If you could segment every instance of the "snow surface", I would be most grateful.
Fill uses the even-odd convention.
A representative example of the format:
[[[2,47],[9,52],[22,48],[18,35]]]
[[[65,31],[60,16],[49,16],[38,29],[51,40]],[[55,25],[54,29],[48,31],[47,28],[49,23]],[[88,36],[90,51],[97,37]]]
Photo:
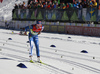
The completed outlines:
[[[46,63],[49,65],[37,64],[33,63],[35,64],[29,62],[29,51],[28,51],[30,47],[29,48],[29,43],[27,43],[28,39],[28,36],[20,35],[19,36],[19,31],[14,31],[14,34],[12,34],[12,30],[0,29],[0,73],[3,74],[100,74],[100,38],[94,37],[83,36],[71,35],[60,34],[52,33],[47,33],[43,32],[39,35],[40,51],[41,58],[42,62]],[[33,53],[33,60],[37,60],[35,48],[34,46]],[[23,63],[28,68],[21,68],[16,65],[21,64],[19,63]],[[87,53],[81,53],[82,50],[85,50],[89,52]],[[51,45],[55,45],[57,47],[50,47]],[[8,40],[8,38],[12,38],[12,40]]]
[[[26,5],[28,0],[2,0],[4,1],[1,3],[0,4],[0,18],[1,22],[3,19],[3,21],[5,20],[9,21],[12,20],[12,9],[14,9],[15,3],[18,4],[22,3],[21,4],[23,3],[23,1],[27,2],[26,3]]]
[[[49,65],[38,64],[34,64],[29,62],[29,51],[28,51],[30,47],[28,42],[27,44],[28,38],[27,36],[19,35],[19,31],[14,31],[14,34],[12,34],[12,30],[1,29],[0,27],[0,74],[100,74],[100,38],[98,37],[79,36],[75,35],[56,34],[54,33],[46,33],[42,32],[39,36],[40,49],[40,53],[42,62],[46,63]],[[14,7],[15,3],[20,4],[18,3],[22,3],[22,1],[26,1],[27,3],[27,0],[17,0],[19,1],[13,0],[3,0],[3,1],[2,5],[0,2],[0,20],[11,20],[12,18],[12,10]],[[33,60],[37,60],[35,48],[34,46],[33,53]],[[19,64],[22,63],[28,68],[22,68],[16,66]],[[82,50],[85,50],[89,53],[81,53]],[[55,45],[57,47],[50,47],[51,45]],[[8,40],[8,38],[12,38],[12,40]]]

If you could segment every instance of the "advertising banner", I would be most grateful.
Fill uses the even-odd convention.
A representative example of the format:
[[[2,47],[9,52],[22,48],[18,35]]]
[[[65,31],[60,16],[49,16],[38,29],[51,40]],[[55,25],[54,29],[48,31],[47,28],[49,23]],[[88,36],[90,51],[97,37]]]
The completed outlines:
[[[68,26],[67,24],[66,28],[65,33],[69,34],[73,34],[82,35],[83,33],[83,27],[81,26]]]
[[[94,36],[100,36],[100,27],[84,27],[83,35]]]
[[[74,34],[81,35],[83,34],[83,27],[81,26],[74,26]]]
[[[55,25],[50,25],[50,28],[51,32],[57,32],[57,27],[59,26]]]
[[[67,25],[65,29],[65,33],[70,34],[74,34],[74,26],[69,26]]]
[[[59,25],[58,28],[58,32],[61,33],[65,33],[65,26],[63,26]]]
[[[44,25],[44,30],[42,31],[49,32],[50,30],[50,26],[48,25]]]
[[[5,27],[5,22],[1,21],[0,22],[0,27]]]
[[[100,20],[100,10],[99,10],[96,8],[84,8],[80,9],[76,8],[69,8],[65,9],[13,9],[12,13],[13,11],[12,16],[13,20],[38,20],[53,21],[69,21],[72,22],[70,21],[77,22],[89,22],[87,21],[94,22],[99,22]]]
[[[65,33],[70,34],[80,35],[93,36],[100,36],[100,27],[88,27],[76,26],[68,26],[67,24],[65,31]]]
[[[100,25],[94,24],[93,23],[91,27],[91,24],[84,24],[78,23],[80,24],[74,23],[66,23],[69,24],[69,25],[49,25],[43,24],[44,26],[44,30],[42,31],[49,32],[62,33],[72,34],[76,35],[80,35],[93,36],[100,36]],[[13,21],[9,23],[9,25],[11,28],[18,29],[23,28],[27,26],[32,25],[34,23],[36,23],[36,21]],[[1,22],[0,26],[3,27],[5,26],[5,22]],[[71,24],[76,24],[74,25],[70,25]],[[81,25],[83,26],[80,26]]]

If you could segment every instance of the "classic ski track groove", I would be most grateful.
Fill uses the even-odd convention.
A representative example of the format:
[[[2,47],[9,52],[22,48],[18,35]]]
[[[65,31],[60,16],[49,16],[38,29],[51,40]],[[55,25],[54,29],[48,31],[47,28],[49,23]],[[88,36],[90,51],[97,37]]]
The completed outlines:
[[[70,54],[74,54],[74,55],[86,56],[86,57],[94,57],[89,55],[83,55],[83,54],[79,54],[74,52],[70,52],[70,51],[64,51],[64,50],[61,50],[57,48],[55,49],[55,48],[49,48],[49,47],[45,47],[45,46],[39,46],[43,48],[45,48],[53,51],[53,50],[57,50],[57,51],[64,52],[64,53],[70,53]],[[8,44],[8,45],[13,45],[13,46],[16,46],[16,45],[9,43],[9,44],[7,42],[9,42],[9,40],[8,41],[6,40],[5,41],[7,41],[7,42],[4,42],[5,44]],[[20,46],[20,45],[17,45],[19,47],[27,48],[28,47]],[[10,42],[16,42],[16,43],[20,43],[20,42],[17,42],[17,41],[10,41]],[[21,44],[24,44],[24,45],[29,45],[24,43],[21,43]],[[100,59],[100,57],[96,57]],[[3,42],[2,42],[3,43]]]
[[[100,69],[97,69],[93,67],[83,64],[69,60],[66,60],[66,59],[59,59],[59,58],[49,57],[49,56],[41,55],[43,57],[51,59],[61,61],[81,68],[86,70],[94,72],[94,73],[100,73]],[[96,61],[96,60],[90,60],[91,59],[79,58],[79,57],[73,57],[73,56],[63,55],[64,57],[70,57],[70,58],[81,59],[82,60],[92,61],[92,62],[100,63],[100,61]],[[16,42],[16,43],[19,43],[24,45],[27,45],[28,44],[22,43],[22,42],[18,42],[18,41],[10,41],[10,40],[4,40],[7,41],[7,42],[4,43],[9,45],[17,46],[22,48],[27,48],[23,46],[15,45],[8,43],[8,42]],[[38,36],[42,38],[48,38],[49,39],[67,40],[67,41],[72,41],[71,39],[68,40],[67,39],[62,39],[62,38],[60,39],[60,38],[56,38],[56,37],[43,37],[43,36]],[[1,48],[8,49],[12,51],[16,51],[17,52],[23,53],[23,51],[13,49],[5,47],[4,46],[2,47],[0,46]],[[48,52],[48,51],[41,50],[41,52],[44,52],[45,53],[53,54],[53,55],[62,55],[62,54],[57,54],[58,53]],[[17,58],[25,61],[26,58],[28,60],[28,58],[22,57],[21,56],[17,56]],[[69,51],[63,51],[58,49],[56,49],[57,50],[61,52],[70,53],[70,54],[73,54],[73,52],[69,52]],[[43,48],[45,48],[50,50],[52,50],[53,48],[48,48],[49,47],[39,46]],[[86,56],[87,57],[87,55],[82,55],[77,53],[74,53],[74,55],[81,55],[81,56]],[[1,51],[0,54],[4,55],[9,56],[9,54],[6,53],[6,54],[2,53]],[[93,42],[92,43],[90,42],[90,44],[98,44],[98,43]],[[83,43],[78,41],[73,41],[74,42]],[[14,58],[16,58],[16,55],[13,55]],[[59,68],[54,67],[55,69],[59,69]],[[27,52],[24,52],[24,54],[27,54]],[[93,57],[93,56],[88,56],[88,57]],[[83,41],[84,44],[86,41]],[[3,40],[3,39],[0,39],[0,40]],[[63,71],[63,70],[60,70],[60,71]],[[10,55],[11,58],[12,56]],[[3,43],[3,42],[2,42]],[[55,49],[54,49],[55,50]],[[14,57],[15,56],[15,57]],[[53,67],[52,67],[53,68]],[[66,72],[66,71],[65,72]]]
[[[53,71],[59,73],[60,71],[60,74],[66,73],[69,74],[73,74],[71,73],[66,71],[53,66],[48,64],[49,65],[43,65],[41,66],[40,64],[36,64],[39,65],[42,67],[44,67],[48,68]],[[26,61],[30,59],[28,58],[27,58],[20,56],[11,54],[5,53],[0,52],[1,55],[3,55],[11,57],[22,60],[25,62],[29,62],[30,61]],[[32,63],[35,64],[37,63]],[[34,61],[34,60],[33,59],[33,61]],[[19,60],[19,62],[20,62],[20,61]]]
[[[100,70],[87,65],[86,65],[76,62],[68,60],[67,60],[56,58],[43,55],[40,56],[43,57],[55,60],[61,61],[75,66],[79,67],[83,69],[97,73],[100,73]],[[1,47],[0,45],[1,48],[8,49],[12,51],[16,51],[22,53],[24,52],[22,51],[21,51],[13,49],[6,47]],[[15,57],[16,59],[16,55],[14,55]],[[26,58],[22,57],[25,59],[28,59]],[[20,59],[22,59],[21,56]],[[25,51],[24,53],[26,54]],[[92,62],[93,62],[93,61],[92,60]]]
[[[40,46],[40,47],[48,49],[53,51],[56,50],[61,52],[68,53],[76,55],[89,57],[92,58],[94,56],[91,56],[80,54],[67,51],[62,51],[64,50],[50,48],[42,46]],[[69,57],[79,59],[85,60],[92,61],[99,63],[100,63],[100,61],[91,60],[83,58],[76,57],[65,55],[62,56]],[[0,42],[4,44],[11,45],[24,48],[27,49],[29,48],[27,47],[26,47],[18,45],[13,44],[6,42],[1,42],[0,40]],[[40,50],[43,52],[50,53],[58,55],[62,55],[63,54],[59,54],[46,51]],[[100,59],[100,57],[95,57],[98,58]]]
[[[84,40],[81,40],[79,41],[68,38],[66,39],[54,37],[50,37],[42,36],[38,36],[41,38],[53,39],[60,40],[73,42],[78,43],[82,43],[87,44],[90,43],[89,44],[93,44],[100,45],[100,43],[92,42],[88,41],[89,42],[88,43],[86,43],[87,41]]]

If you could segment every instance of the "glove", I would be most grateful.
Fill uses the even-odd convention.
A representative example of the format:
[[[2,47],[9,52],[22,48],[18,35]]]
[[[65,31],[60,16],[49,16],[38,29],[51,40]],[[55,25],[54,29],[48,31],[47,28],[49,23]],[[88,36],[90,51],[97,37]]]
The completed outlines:
[[[41,32],[38,33],[38,34],[39,35]]]
[[[24,35],[27,35],[27,32],[25,31]]]

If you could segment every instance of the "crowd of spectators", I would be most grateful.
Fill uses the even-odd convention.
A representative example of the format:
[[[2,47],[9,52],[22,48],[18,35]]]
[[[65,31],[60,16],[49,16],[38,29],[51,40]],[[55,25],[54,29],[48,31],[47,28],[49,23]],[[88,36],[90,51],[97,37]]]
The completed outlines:
[[[97,2],[96,2],[93,0],[89,0],[89,2],[80,2],[82,1],[78,2],[76,1],[72,3],[65,3],[63,2],[59,4],[57,0],[54,0],[53,2],[49,0],[47,0],[44,2],[40,0],[39,2],[34,2],[34,0],[28,0],[28,1],[26,4],[23,0],[23,3],[17,4],[15,4],[14,8],[17,9],[21,9],[19,8],[24,9],[32,9],[36,8],[47,9],[56,9],[54,8],[58,9],[57,8],[63,9],[72,8],[72,7],[77,8],[82,8],[93,7],[97,7]]]

